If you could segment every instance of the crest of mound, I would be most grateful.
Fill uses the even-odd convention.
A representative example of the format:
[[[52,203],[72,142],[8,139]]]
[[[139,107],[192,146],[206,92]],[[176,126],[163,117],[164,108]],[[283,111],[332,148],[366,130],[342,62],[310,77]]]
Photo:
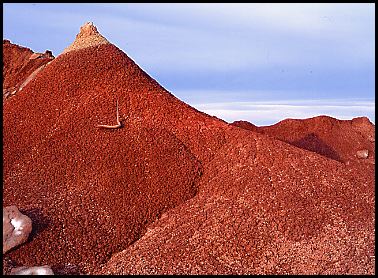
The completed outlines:
[[[80,28],[80,32],[78,33],[74,42],[64,50],[62,54],[72,51],[103,44],[109,44],[109,41],[99,33],[96,27],[97,26],[94,26],[92,22],[87,22]]]
[[[248,130],[257,132],[258,128],[257,126],[247,121],[240,120],[238,121],[234,121],[231,125]]]

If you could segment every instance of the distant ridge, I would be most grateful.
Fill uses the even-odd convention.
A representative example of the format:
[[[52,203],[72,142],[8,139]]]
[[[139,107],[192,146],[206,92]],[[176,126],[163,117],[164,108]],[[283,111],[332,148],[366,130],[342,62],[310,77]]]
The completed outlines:
[[[3,40],[3,101],[5,101],[17,94],[17,92],[27,85],[43,68],[55,58],[51,51],[47,50],[43,53],[34,53],[31,49],[14,44],[7,40]]]
[[[350,120],[339,120],[335,118],[324,115],[306,119],[285,119],[273,125],[257,127],[246,121],[236,121],[231,124],[245,129],[269,135],[273,137],[298,147],[315,152],[329,158],[348,164],[352,162],[362,163],[363,166],[366,162],[375,164],[375,125],[371,123],[367,117],[357,117]],[[356,153],[361,150],[367,150],[369,154],[368,159],[361,160],[357,157]]]

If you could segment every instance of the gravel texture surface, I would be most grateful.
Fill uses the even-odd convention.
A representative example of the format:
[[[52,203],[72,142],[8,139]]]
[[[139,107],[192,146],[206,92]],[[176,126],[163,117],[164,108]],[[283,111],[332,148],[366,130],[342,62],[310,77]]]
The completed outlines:
[[[104,274],[375,274],[375,211],[374,168],[371,164],[361,173],[355,168],[310,152],[253,132],[243,133],[239,130],[231,133],[232,139],[219,150],[213,160],[204,167],[204,173],[197,195],[190,200],[166,213],[157,221],[148,227],[148,232],[130,247],[112,257],[99,273]]]
[[[41,227],[37,224],[34,238],[29,243],[9,253],[11,258],[28,265],[81,264],[89,271],[95,266],[106,261],[113,252],[120,251],[140,237],[148,223],[154,221],[164,211],[181,203],[195,195],[202,169],[201,163],[183,141],[171,129],[180,129],[174,123],[188,115],[185,111],[195,114],[195,110],[176,99],[138,68],[129,58],[113,45],[105,44],[98,47],[84,49],[77,53],[61,55],[50,64],[14,98],[4,104],[4,152],[3,156],[4,182],[4,205],[17,204],[27,216],[36,210],[38,215],[32,218],[33,222],[44,222]],[[103,130],[96,127],[98,123],[111,124],[115,119],[115,106],[118,97],[122,128],[115,130]],[[197,148],[204,147],[201,143],[202,132],[192,137],[185,130],[181,130],[187,140],[193,140]],[[200,114],[197,118],[213,119]],[[217,140],[216,136],[207,143],[215,147],[211,140]],[[197,122],[198,128],[206,123]],[[180,122],[180,126],[185,126],[186,122]]]

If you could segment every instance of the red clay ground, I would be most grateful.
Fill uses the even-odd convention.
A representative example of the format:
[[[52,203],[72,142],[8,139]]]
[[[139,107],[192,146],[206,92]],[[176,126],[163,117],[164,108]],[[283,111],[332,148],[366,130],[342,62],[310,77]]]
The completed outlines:
[[[15,205],[34,220],[33,232],[29,242],[10,252],[5,258],[17,265],[51,265],[54,271],[65,273],[64,269],[72,269],[81,273],[131,274],[174,273],[186,274],[275,273],[281,274],[332,273],[375,274],[374,226],[375,222],[374,166],[366,162],[364,170],[291,145],[267,135],[241,129],[198,111],[177,99],[139,68],[127,55],[112,44],[101,44],[60,55],[49,64],[15,96],[4,103],[3,136],[3,206]],[[115,130],[97,129],[96,124],[114,124],[117,98],[123,127]],[[350,137],[341,140],[355,140]]]

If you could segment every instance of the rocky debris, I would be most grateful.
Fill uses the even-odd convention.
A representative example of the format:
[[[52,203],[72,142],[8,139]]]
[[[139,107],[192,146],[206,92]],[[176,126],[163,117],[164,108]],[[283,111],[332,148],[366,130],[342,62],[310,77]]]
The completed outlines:
[[[351,120],[353,125],[360,126],[367,126],[372,124],[370,120],[368,119],[370,118],[364,117],[356,117]]]
[[[109,41],[99,33],[96,26],[94,26],[92,22],[87,22],[87,23],[83,25],[80,29],[80,31],[77,35],[75,41],[62,52],[62,54],[75,50],[77,50],[89,47],[97,46],[103,44],[109,44]]]
[[[54,272],[55,275],[83,275],[87,274],[85,272],[81,272],[79,267],[76,265],[75,265],[68,263],[69,264],[55,266],[52,268]]]
[[[29,235],[32,230],[32,220],[27,216],[21,213],[16,206],[10,206],[3,208],[3,255],[11,249],[27,241]]]
[[[3,89],[3,96],[4,98],[8,98],[16,94],[17,90],[17,88],[16,90],[13,86],[12,88]]]
[[[367,159],[369,155],[369,151],[366,149],[362,150],[357,151],[356,155],[358,157],[356,158],[363,159]]]
[[[375,134],[371,135],[369,135],[368,138],[369,141],[374,143],[375,141]]]
[[[40,266],[28,267],[22,266],[24,267],[17,267],[12,269],[10,273],[10,275],[54,275],[54,273],[50,266],[44,265],[46,266]]]
[[[363,136],[370,142],[374,143],[375,141],[375,125],[371,123],[369,119],[366,117],[357,117],[353,119],[352,120],[352,127]]]

